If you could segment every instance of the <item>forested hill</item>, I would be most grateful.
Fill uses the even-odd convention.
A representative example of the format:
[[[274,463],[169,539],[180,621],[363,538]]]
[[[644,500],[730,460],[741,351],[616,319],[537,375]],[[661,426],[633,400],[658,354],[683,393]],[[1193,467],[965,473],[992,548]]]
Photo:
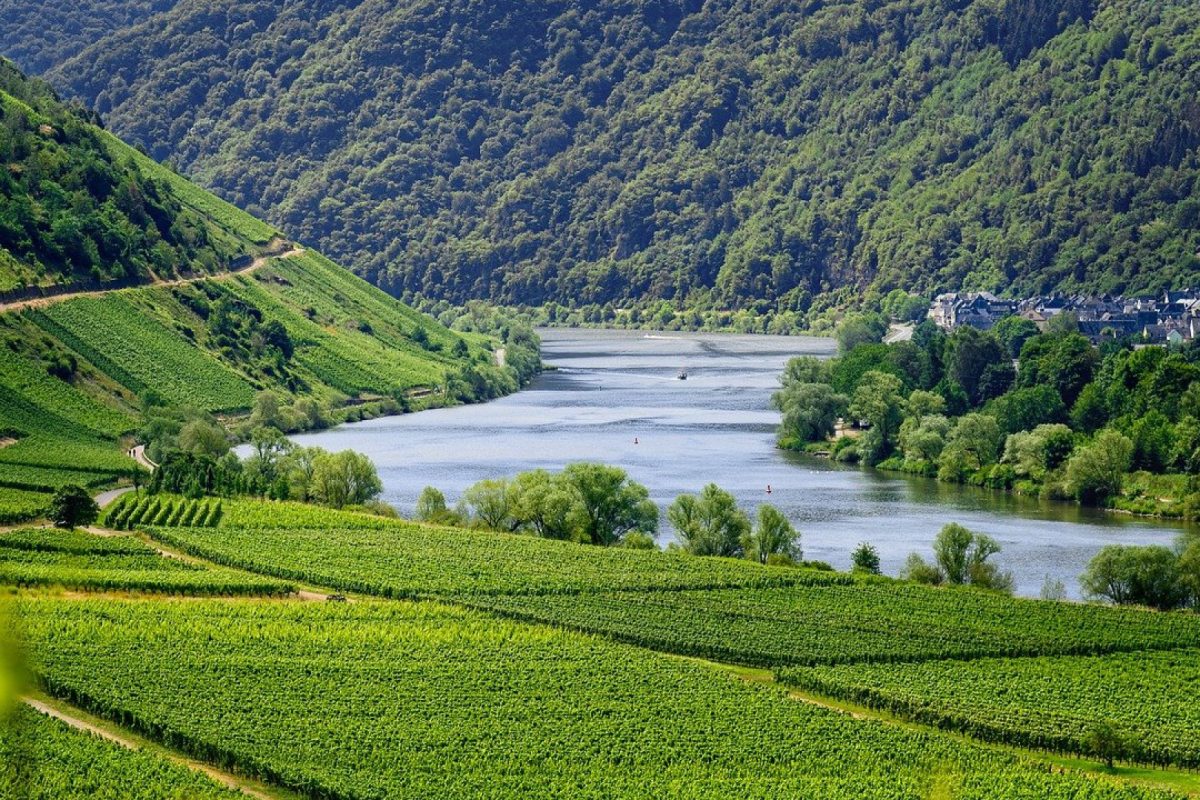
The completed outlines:
[[[962,287],[1030,293],[1052,289],[1137,292],[1195,283],[1200,277],[1200,5],[1191,0],[806,0],[558,0],[540,3],[480,3],[463,0],[181,0],[158,14],[150,2],[143,23],[101,37],[75,55],[78,39],[26,55],[29,63],[58,62],[47,74],[53,84],[95,106],[113,130],[296,236],[311,240],[388,290],[451,297],[486,296],[506,301],[628,304],[637,297],[685,299],[694,306],[807,309],[822,294],[850,301],[898,286],[925,293]],[[112,0],[44,4],[48,20],[84,5],[109,6]],[[1,14],[0,35],[8,43],[20,21]]]
[[[257,220],[223,220],[206,213],[216,200],[171,173],[156,176],[147,170],[148,161],[93,125],[90,112],[64,107],[47,84],[26,78],[7,61],[0,59],[0,299],[12,299],[51,286],[147,283],[153,279],[220,271],[256,252],[277,233]]]

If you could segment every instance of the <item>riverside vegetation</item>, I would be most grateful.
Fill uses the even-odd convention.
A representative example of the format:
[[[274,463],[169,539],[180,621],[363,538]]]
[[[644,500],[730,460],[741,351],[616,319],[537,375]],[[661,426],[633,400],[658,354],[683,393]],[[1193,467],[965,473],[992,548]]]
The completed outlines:
[[[840,356],[827,362],[806,356],[789,362],[773,402],[784,413],[778,440],[783,448],[827,450],[834,459],[1059,500],[1071,500],[1141,514],[1192,519],[1200,515],[1200,490],[1194,478],[1200,457],[1200,347],[1137,347],[1131,342],[1108,340],[1096,348],[1074,330],[1070,316],[1057,317],[1045,333],[1019,316],[1003,319],[989,332],[963,326],[948,335],[927,321],[915,327],[912,339],[889,345],[878,343],[888,324],[883,315],[850,315],[838,330]],[[1200,541],[1185,535],[1177,548],[1107,546],[1092,563],[1082,582],[1089,593],[1119,602],[1170,608],[1195,604],[1200,594],[1195,574],[1200,558]],[[1002,588],[1009,580],[985,562],[997,543],[952,525],[939,536],[937,565],[913,556],[906,571],[910,577],[929,582],[975,583]]]

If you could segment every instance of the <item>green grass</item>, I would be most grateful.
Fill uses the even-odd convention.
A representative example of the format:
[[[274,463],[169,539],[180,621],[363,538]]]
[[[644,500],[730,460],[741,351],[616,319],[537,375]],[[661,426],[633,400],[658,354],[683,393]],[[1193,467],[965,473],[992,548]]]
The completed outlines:
[[[1200,765],[1200,711],[1191,700],[1200,681],[1200,650],[1176,651],[1122,653],[1101,656],[989,659],[967,662],[945,661],[896,665],[865,665],[788,669],[781,674],[781,679],[804,690],[857,703],[915,721],[991,741],[1060,752],[1095,756],[1087,742],[1088,732],[1100,722],[1114,723],[1127,739],[1126,760],[1144,763],[1193,767]]]
[[[108,538],[81,532],[38,529],[0,534],[0,585],[31,587],[57,587],[70,589],[132,591],[196,595],[279,595],[288,593],[293,587],[283,582],[222,568],[213,568],[164,557],[138,540],[128,536]]]
[[[848,580],[844,575],[765,567],[742,560],[696,558],[688,555],[606,548],[520,536],[381,520],[377,528],[339,527],[331,520],[327,527],[287,528],[150,528],[152,537],[197,556],[219,563],[288,579],[392,598],[463,594],[469,595],[570,593],[620,589],[670,589],[770,585],[799,582]],[[314,524],[323,512],[313,508]]]
[[[1086,798],[1090,800],[1164,798],[1171,795],[1058,774],[998,751],[846,717],[787,699],[772,689],[754,686],[705,666],[570,633],[515,623],[441,605],[400,603],[300,604],[188,601],[143,602],[22,598],[16,603],[31,645],[33,671],[47,692],[207,759],[283,786],[326,798],[529,797],[614,798],[865,798],[869,800],[928,797],[935,788],[957,798]]]
[[[148,752],[131,750],[69,727],[64,723],[26,708],[18,708],[6,724],[0,724],[0,797],[28,800],[163,800],[167,798],[194,800],[244,800],[245,795],[222,787],[203,775]]]
[[[1122,651],[1200,646],[1200,615],[1169,615],[1108,607],[1023,600],[968,589],[934,588],[896,583],[858,581],[849,585],[816,585],[738,590],[631,593],[598,593],[575,597],[489,597],[469,602],[518,618],[555,624],[669,652],[759,666],[915,661],[934,659]]]

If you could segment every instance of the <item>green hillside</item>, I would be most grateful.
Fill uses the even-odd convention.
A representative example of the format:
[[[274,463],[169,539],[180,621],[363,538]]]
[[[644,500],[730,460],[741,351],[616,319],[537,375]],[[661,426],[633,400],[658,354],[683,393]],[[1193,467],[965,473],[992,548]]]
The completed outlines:
[[[1,145],[21,150],[44,123],[69,134],[38,143],[18,166],[42,164],[48,169],[11,169],[0,175],[0,243],[12,209],[27,208],[39,225],[26,229],[25,249],[0,244],[0,259],[52,288],[0,299],[0,522],[29,518],[45,508],[52,490],[65,485],[103,486],[138,469],[123,451],[144,422],[147,409],[195,409],[235,421],[249,413],[261,392],[274,392],[285,405],[304,398],[308,415],[330,421],[400,410],[413,397],[425,404],[473,399],[471,377],[490,392],[514,388],[526,376],[494,365],[493,341],[479,334],[460,335],[400,303],[319,255],[284,241],[273,228],[187,182],[62,105],[44,85],[24,79],[8,63],[0,62]],[[99,231],[98,270],[115,282],[95,281],[96,269],[81,275],[76,265],[50,258],[59,219],[106,219],[133,237],[120,244],[129,260],[112,262],[102,250],[109,233]],[[121,198],[102,198],[110,183],[94,176],[108,176],[140,197],[157,197],[145,228],[135,230],[135,215],[121,217]],[[170,246],[163,230],[194,232],[204,244]],[[33,237],[49,219],[50,239]],[[160,256],[170,263],[170,271],[151,265]]]
[[[277,234],[241,212],[214,213],[213,203],[196,202],[200,191],[100,131],[86,113],[64,107],[45,84],[25,79],[9,62],[0,62],[0,161],[7,166],[0,174],[0,300],[22,299],[41,293],[27,289],[79,284],[81,288],[128,285],[224,270]]]
[[[831,300],[853,303],[898,286],[925,294],[960,287],[1028,293],[1050,289],[1143,292],[1200,282],[1200,71],[1200,7],[1189,0],[1081,0],[1052,4],[1023,0],[839,0],[795,3],[784,0],[486,4],[421,0],[304,4],[221,0],[179,4],[112,34],[95,28],[29,49],[28,64],[56,63],[46,74],[56,86],[96,108],[114,129],[240,205],[309,240],[392,293],[536,303],[651,305],[661,298],[696,307],[807,310]],[[54,2],[44,13],[53,20],[72,13]]]

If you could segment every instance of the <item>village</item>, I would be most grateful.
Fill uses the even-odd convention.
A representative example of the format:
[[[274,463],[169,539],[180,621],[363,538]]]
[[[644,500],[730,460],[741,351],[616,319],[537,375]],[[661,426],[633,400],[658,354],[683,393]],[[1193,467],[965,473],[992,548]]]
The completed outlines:
[[[1080,333],[1096,344],[1109,339],[1136,339],[1147,344],[1177,346],[1195,338],[1200,330],[1200,290],[1166,292],[1154,297],[1089,296],[1055,294],[1018,301],[999,297],[989,292],[965,292],[940,294],[931,304],[927,317],[946,331],[965,326],[988,330],[1005,317],[1017,315],[1031,321],[1044,331],[1054,317],[1066,314],[1074,318]]]

